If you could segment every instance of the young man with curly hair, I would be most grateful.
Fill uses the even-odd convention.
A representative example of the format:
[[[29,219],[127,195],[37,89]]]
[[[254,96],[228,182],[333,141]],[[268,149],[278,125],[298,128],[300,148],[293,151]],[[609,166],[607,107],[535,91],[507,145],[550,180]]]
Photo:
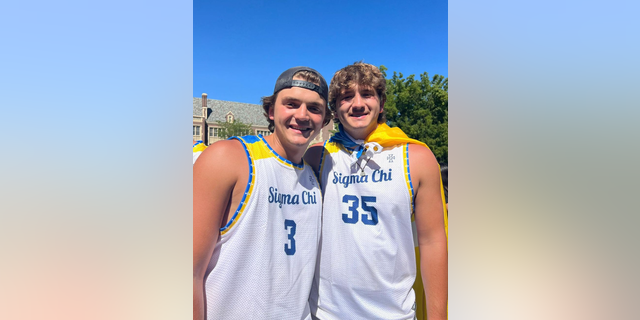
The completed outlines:
[[[386,80],[376,66],[359,62],[337,71],[330,84],[329,105],[339,123],[339,131],[328,142],[311,147],[304,157],[318,173],[323,192],[324,200],[321,244],[310,301],[312,313],[315,319],[327,320],[338,319],[414,319],[416,315],[416,293],[412,288],[416,279],[416,258],[415,243],[419,244],[421,273],[429,320],[447,319],[447,250],[446,223],[443,206],[439,168],[435,157],[425,144],[409,138],[398,128],[390,128],[385,123]],[[411,229],[414,217],[417,234],[416,240]]]

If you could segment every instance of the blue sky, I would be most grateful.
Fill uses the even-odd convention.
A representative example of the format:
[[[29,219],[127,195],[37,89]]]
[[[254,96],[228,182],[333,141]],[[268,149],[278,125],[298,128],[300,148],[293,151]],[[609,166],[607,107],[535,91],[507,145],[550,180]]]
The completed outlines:
[[[208,93],[208,98],[250,103],[259,103],[260,97],[271,94],[278,75],[290,67],[304,65],[317,69],[329,82],[334,72],[347,65],[360,60],[377,66],[386,65],[390,77],[393,71],[402,72],[404,76],[426,72],[431,77],[436,74],[448,76],[447,1],[439,0],[399,2],[379,1],[214,1],[194,0],[193,5],[193,97],[200,97],[203,92]]]

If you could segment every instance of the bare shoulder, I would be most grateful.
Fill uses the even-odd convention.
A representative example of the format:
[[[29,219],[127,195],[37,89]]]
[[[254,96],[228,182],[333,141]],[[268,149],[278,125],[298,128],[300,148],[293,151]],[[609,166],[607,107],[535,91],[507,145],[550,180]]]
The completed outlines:
[[[304,159],[317,173],[320,162],[323,148],[324,148],[324,144],[322,143],[317,143],[308,148],[304,156]]]
[[[409,144],[409,160],[410,168],[412,175],[420,173],[420,177],[426,175],[427,177],[435,175],[437,176],[440,172],[438,163],[436,158],[432,151],[426,147],[416,144]]]
[[[200,191],[209,193],[213,190],[222,194],[228,190],[232,190],[236,184],[248,174],[248,162],[245,150],[241,142],[235,139],[215,142],[206,149],[202,153],[193,166],[193,189],[194,195]]]
[[[234,139],[232,140],[225,140],[214,143],[204,150],[194,165],[194,174],[197,172],[211,172],[214,168],[218,171],[222,171],[224,170],[219,170],[221,167],[227,170],[234,168],[244,168],[246,165],[246,157],[244,148],[240,141]]]
[[[217,142],[208,147],[197,160],[193,168],[193,200],[194,217],[199,216],[205,217],[208,219],[219,218],[225,214],[225,207],[234,188],[239,184],[246,183],[248,172],[248,162],[242,143],[237,140],[226,140]],[[212,225],[219,225],[218,220]]]

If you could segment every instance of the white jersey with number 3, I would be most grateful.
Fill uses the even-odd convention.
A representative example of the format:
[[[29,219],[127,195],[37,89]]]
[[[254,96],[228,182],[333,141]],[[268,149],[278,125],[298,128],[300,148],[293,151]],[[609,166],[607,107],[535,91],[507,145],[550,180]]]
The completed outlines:
[[[415,314],[414,306],[415,296],[412,288],[416,275],[415,245],[412,232],[411,215],[413,211],[413,191],[410,178],[407,144],[385,148],[379,153],[374,154],[368,162],[352,166],[352,151],[335,142],[326,142],[320,167],[320,179],[324,193],[323,230],[317,268],[310,300],[312,313],[316,318],[324,320],[339,319],[413,319]]]
[[[250,177],[242,201],[227,225],[221,229],[221,235],[209,264],[205,284],[207,315],[209,320],[218,319],[289,319],[293,320],[310,319],[308,300],[313,278],[320,235],[322,197],[316,177],[309,165],[294,164],[275,153],[261,136],[244,136],[236,139],[241,141],[248,157]]]

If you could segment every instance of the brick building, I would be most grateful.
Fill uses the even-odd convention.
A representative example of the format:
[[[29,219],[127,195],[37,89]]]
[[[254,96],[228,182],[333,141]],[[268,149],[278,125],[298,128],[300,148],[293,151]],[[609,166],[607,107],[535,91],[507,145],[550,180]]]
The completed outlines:
[[[245,124],[251,125],[251,130],[250,134],[254,135],[261,134],[264,136],[271,134],[268,129],[268,123],[264,115],[262,105],[227,101],[208,99],[206,93],[203,93],[201,98],[193,98],[193,141],[201,140],[207,145],[223,139],[218,135],[220,128],[219,122],[228,122],[239,121]],[[327,140],[331,135],[330,130],[334,128],[333,123],[331,121],[313,141],[311,144]]]

